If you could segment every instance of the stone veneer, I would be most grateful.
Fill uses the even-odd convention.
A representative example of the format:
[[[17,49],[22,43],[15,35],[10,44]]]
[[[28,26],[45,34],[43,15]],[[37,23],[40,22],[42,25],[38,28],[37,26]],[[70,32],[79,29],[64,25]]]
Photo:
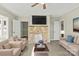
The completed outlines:
[[[29,26],[28,29],[28,39],[29,43],[34,43],[34,38],[37,33],[41,33],[43,35],[43,39],[46,44],[48,41],[48,26]]]

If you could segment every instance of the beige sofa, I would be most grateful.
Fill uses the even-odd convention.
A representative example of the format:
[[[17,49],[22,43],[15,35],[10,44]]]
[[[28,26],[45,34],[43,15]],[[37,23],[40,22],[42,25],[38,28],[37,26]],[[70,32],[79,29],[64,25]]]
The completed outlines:
[[[21,53],[21,49],[17,47],[19,46],[17,45],[18,44],[14,45],[10,43],[9,44],[7,40],[6,39],[7,42],[0,42],[0,56],[19,56]],[[15,46],[16,46],[16,47],[15,48]]]
[[[0,56],[18,56],[22,53],[20,52],[23,51],[27,44],[27,40],[24,38],[12,37],[7,40],[0,42]]]
[[[9,49],[0,49],[0,56],[19,56],[21,52],[20,48],[13,48]]]
[[[74,43],[68,43],[66,39],[64,38],[59,40],[59,44],[64,47],[64,48],[70,52],[74,55],[79,56],[79,37],[75,36],[77,37],[74,37]]]
[[[27,40],[24,38],[13,37],[9,39],[9,43],[13,44],[11,45],[18,44],[18,47],[22,49],[20,50],[24,50],[25,46],[26,48]],[[16,46],[15,45],[15,47],[16,47]]]

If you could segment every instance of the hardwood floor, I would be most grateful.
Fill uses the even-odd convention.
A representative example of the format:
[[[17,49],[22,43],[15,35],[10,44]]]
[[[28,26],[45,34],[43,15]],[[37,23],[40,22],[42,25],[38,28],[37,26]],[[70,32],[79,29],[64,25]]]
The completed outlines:
[[[59,41],[55,40],[57,41],[53,41],[49,43],[47,43],[47,45],[49,49],[49,56],[71,56],[73,55],[61,46],[59,45]],[[23,52],[22,52],[21,56],[31,56],[32,52],[32,47],[33,49],[34,44],[29,44],[27,45],[28,47],[27,46]]]

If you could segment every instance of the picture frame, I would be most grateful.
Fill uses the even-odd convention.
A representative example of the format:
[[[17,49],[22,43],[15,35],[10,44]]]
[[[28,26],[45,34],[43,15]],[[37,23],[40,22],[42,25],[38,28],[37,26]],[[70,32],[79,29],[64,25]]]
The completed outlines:
[[[73,32],[79,32],[79,17],[75,17],[77,18],[73,18]]]

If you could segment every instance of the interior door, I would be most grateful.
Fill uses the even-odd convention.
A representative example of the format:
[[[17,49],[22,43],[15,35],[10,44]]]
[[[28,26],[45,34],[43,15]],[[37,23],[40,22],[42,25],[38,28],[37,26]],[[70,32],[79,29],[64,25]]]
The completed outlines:
[[[59,40],[60,34],[60,22],[58,21],[54,21],[54,40]]]
[[[21,33],[20,28],[20,20],[13,20],[13,36],[17,36],[20,37],[20,31]]]

